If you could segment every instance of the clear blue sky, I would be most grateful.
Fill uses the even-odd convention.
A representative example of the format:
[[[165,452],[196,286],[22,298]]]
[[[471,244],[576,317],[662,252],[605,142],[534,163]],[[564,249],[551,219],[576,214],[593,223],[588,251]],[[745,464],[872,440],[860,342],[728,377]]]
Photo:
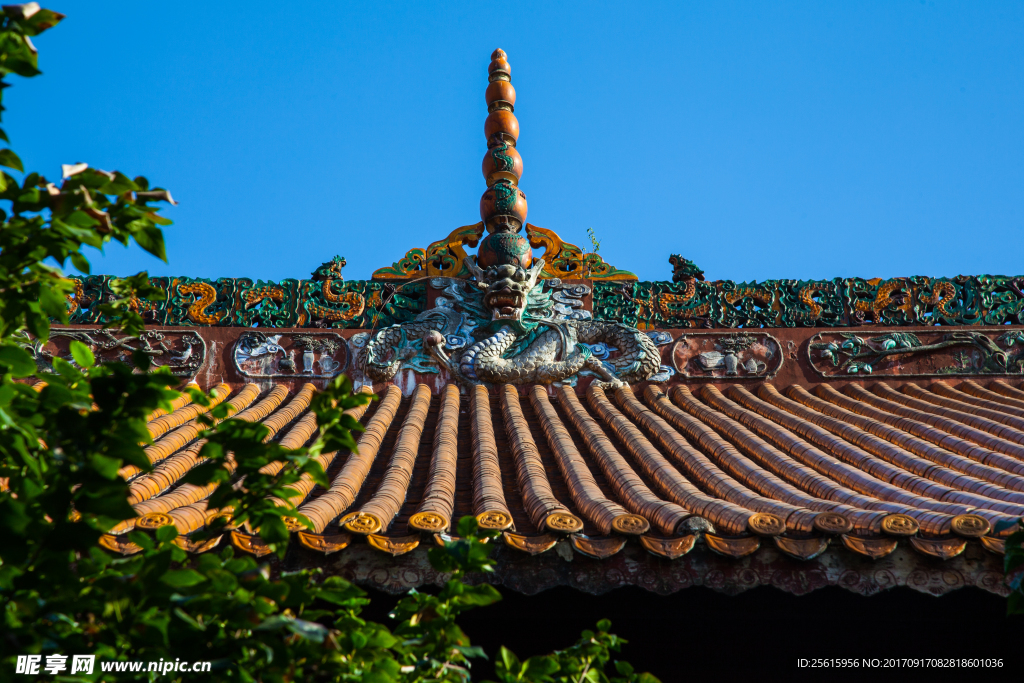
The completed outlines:
[[[710,280],[1024,273],[1024,2],[896,2],[443,3],[125,2],[54,0],[43,5],[69,15],[61,26],[38,39],[44,76],[5,91],[5,127],[27,167],[57,178],[60,164],[84,161],[96,167],[143,175],[171,190],[181,205],[167,211],[168,266],[135,249],[110,247],[93,272],[275,279],[304,276],[336,253],[347,257],[346,277],[356,280],[463,225],[478,222],[487,64],[494,47],[506,49],[512,66],[530,221],[581,245],[593,226],[607,261],[647,279],[668,279],[670,253],[682,253],[705,269]]]

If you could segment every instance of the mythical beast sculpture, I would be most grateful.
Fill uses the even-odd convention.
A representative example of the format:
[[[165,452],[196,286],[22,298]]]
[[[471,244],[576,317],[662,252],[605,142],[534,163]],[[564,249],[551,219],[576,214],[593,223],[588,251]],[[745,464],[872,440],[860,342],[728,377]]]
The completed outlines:
[[[389,381],[399,370],[402,360],[422,352],[430,355],[462,384],[544,384],[565,381],[584,369],[595,373],[601,385],[609,388],[648,379],[659,370],[661,359],[655,343],[640,330],[623,324],[561,315],[553,291],[537,284],[545,262],[538,258],[528,267],[505,263],[481,268],[473,255],[464,260],[474,280],[438,278],[435,284],[451,297],[438,297],[434,308],[424,312],[414,322],[391,326],[372,334],[358,357],[364,373],[375,381]],[[620,352],[604,361],[595,357],[589,345],[603,344]]]

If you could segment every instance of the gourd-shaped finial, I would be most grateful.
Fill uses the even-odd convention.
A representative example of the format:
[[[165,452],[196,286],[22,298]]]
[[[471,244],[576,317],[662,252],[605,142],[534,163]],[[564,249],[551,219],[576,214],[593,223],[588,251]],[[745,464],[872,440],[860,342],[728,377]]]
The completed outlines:
[[[488,187],[483,196],[480,205],[481,217],[490,233],[515,233],[522,229],[526,218],[527,206],[525,195],[518,187],[523,167],[522,158],[516,150],[516,145],[519,134],[519,125],[514,113],[516,94],[511,82],[511,69],[504,51],[499,48],[492,53],[489,69],[489,84],[484,95],[489,112],[485,122],[485,133],[488,149],[482,164],[483,174]]]

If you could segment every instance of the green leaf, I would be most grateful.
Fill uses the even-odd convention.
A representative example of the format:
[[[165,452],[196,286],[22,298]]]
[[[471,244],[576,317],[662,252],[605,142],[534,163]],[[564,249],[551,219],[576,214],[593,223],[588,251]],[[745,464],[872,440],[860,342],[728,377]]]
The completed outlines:
[[[109,480],[115,480],[122,463],[120,459],[110,457],[96,453],[89,454],[89,462],[92,468],[101,476]]]
[[[168,525],[157,528],[155,535],[158,541],[167,542],[176,538],[179,534],[176,527],[172,525]]]
[[[65,18],[65,15],[46,9],[41,9],[30,17],[19,22],[25,32],[29,35],[37,35],[57,25],[61,20]]]
[[[262,520],[260,525],[259,534],[262,539],[269,543],[279,543],[287,541],[289,537],[289,533],[280,517],[276,516],[272,516]]]
[[[180,588],[193,586],[206,581],[206,577],[192,569],[181,569],[169,571],[160,577],[160,581],[174,588]]]
[[[492,586],[488,584],[481,584],[474,586],[466,586],[463,594],[459,597],[459,601],[464,605],[481,606],[485,606],[501,600],[501,594]]]
[[[474,535],[479,525],[476,519],[472,516],[466,515],[460,519],[457,525],[458,534],[463,537],[469,537]]]
[[[501,662],[508,671],[518,674],[521,668],[520,660],[518,658],[513,652],[504,646],[500,647],[499,655]]]
[[[0,166],[11,168],[24,173],[24,168],[20,159],[10,148],[0,150]]]
[[[70,254],[70,259],[73,266],[81,272],[86,275],[90,274],[90,266],[89,262],[84,255],[77,251]]]
[[[201,631],[205,631],[206,627],[202,624],[201,624],[185,612],[180,608],[174,608],[174,614],[187,623],[195,629]]]
[[[7,343],[0,346],[0,364],[6,365],[13,376],[17,378],[27,377],[33,375],[37,370],[35,362],[30,354],[22,348],[10,343]]]
[[[525,664],[525,674],[528,680],[532,678],[542,680],[546,677],[550,676],[559,670],[559,665],[554,657],[549,656],[534,656],[527,660]]]
[[[95,364],[95,357],[92,351],[83,343],[77,340],[73,340],[70,344],[70,351],[76,363],[83,368],[92,368]]]
[[[368,639],[366,635],[359,631],[353,631],[350,636],[354,649],[361,649],[365,647],[368,641]]]
[[[166,262],[167,258],[162,230],[155,226],[146,226],[141,228],[134,233],[134,239],[144,250]]]
[[[327,628],[320,624],[313,622],[300,619],[295,619],[287,626],[293,633],[313,642],[322,643],[328,634]]]

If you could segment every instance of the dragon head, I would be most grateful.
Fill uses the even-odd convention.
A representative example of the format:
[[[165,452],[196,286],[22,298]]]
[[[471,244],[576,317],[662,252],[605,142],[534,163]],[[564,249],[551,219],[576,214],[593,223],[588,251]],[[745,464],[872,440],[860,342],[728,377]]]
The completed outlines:
[[[311,279],[314,281],[339,280],[343,279],[342,270],[347,263],[344,257],[336,256],[331,260],[324,263],[311,274]]]
[[[673,271],[672,282],[678,282],[694,279],[704,281],[704,272],[693,262],[685,258],[678,254],[674,254],[670,256],[669,262],[673,267]]]
[[[466,257],[465,262],[467,267],[476,279],[475,286],[483,292],[483,305],[492,314],[492,321],[521,321],[526,310],[530,292],[536,285],[544,266],[543,259],[537,259],[530,268],[507,264],[490,266],[485,270],[479,267],[474,257]]]

